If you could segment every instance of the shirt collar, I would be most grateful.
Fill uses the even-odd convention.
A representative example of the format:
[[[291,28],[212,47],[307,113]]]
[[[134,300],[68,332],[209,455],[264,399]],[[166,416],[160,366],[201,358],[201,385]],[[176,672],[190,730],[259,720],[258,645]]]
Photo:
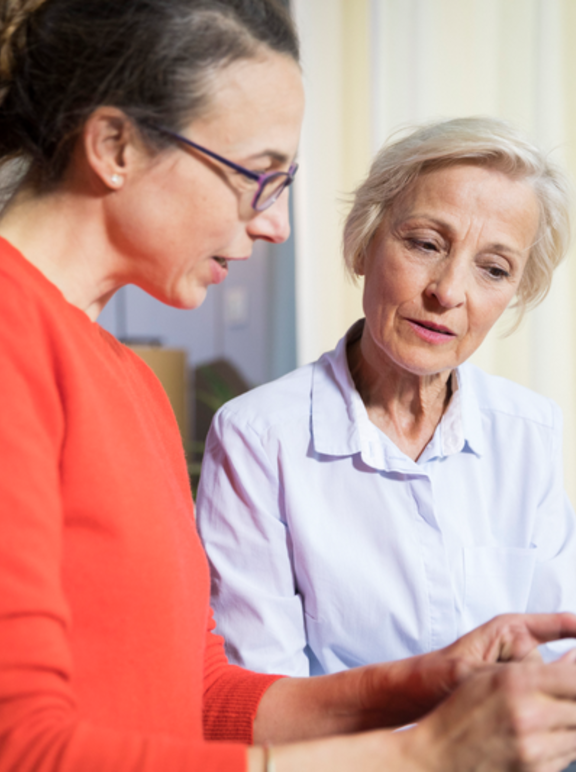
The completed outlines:
[[[316,451],[323,454],[338,456],[346,456],[359,452],[362,448],[361,427],[363,423],[361,406],[366,412],[360,396],[356,390],[348,366],[346,352],[347,342],[357,329],[358,321],[338,343],[335,350],[325,353],[314,365],[312,391],[312,423],[313,443]]]
[[[323,355],[314,365],[312,391],[311,417],[313,447],[318,454],[343,457],[360,453],[364,462],[375,469],[414,472],[418,470],[418,465],[401,452],[370,420],[363,402],[354,385],[348,366],[346,351],[348,341],[361,333],[364,321],[359,319],[339,342],[336,349]],[[484,448],[480,409],[464,365],[453,372],[453,397],[431,441],[420,458],[420,463],[436,457],[448,456],[468,449],[481,456]]]
[[[465,443],[462,398],[462,394],[457,373],[453,371],[450,376],[452,392],[449,403],[433,437],[421,456],[422,461],[437,457],[443,457],[456,454],[464,449]]]
[[[463,433],[465,444],[471,452],[479,456],[483,455],[485,451],[485,439],[482,424],[482,418],[479,400],[474,388],[473,382],[468,364],[464,363],[455,370],[459,388],[461,406]]]

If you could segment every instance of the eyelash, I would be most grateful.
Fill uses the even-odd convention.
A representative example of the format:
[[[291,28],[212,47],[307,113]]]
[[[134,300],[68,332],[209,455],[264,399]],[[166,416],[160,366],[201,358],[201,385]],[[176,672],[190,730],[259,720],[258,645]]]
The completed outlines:
[[[410,248],[419,250],[425,252],[438,252],[441,248],[431,240],[410,238],[406,240]],[[496,282],[510,278],[511,274],[500,266],[494,265],[486,267],[486,272],[490,279]]]
[[[488,274],[493,280],[498,281],[505,279],[510,278],[510,272],[507,271],[499,266],[490,266],[486,269]]]
[[[440,249],[434,242],[424,239],[408,239],[408,243],[410,247],[421,250],[426,252],[437,251]]]

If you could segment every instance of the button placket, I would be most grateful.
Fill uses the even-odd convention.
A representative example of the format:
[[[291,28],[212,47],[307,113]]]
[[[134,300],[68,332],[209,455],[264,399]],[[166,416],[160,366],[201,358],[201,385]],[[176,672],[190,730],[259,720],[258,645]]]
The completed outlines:
[[[410,486],[414,501],[416,517],[416,528],[425,573],[430,613],[430,641],[432,650],[442,648],[455,640],[457,636],[457,624],[451,575],[443,535],[435,511],[432,481],[427,475],[423,474],[412,479]]]

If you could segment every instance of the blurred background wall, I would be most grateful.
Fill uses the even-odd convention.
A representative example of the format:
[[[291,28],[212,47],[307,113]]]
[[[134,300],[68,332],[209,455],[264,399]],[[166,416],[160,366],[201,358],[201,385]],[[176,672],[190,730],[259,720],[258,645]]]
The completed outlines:
[[[361,313],[361,290],[347,279],[341,265],[340,235],[351,192],[367,172],[371,156],[391,132],[415,122],[475,114],[496,115],[515,122],[556,159],[576,174],[576,0],[292,0],[291,6],[301,35],[307,107],[299,159],[301,165],[293,195],[293,236],[284,246],[258,245],[250,263],[233,265],[224,285],[211,288],[204,306],[192,313],[166,308],[132,286],[117,294],[101,316],[101,323],[120,337],[159,337],[165,345],[185,347],[192,368],[218,358],[228,358],[250,384],[262,383],[314,358],[331,347]],[[567,490],[576,504],[576,323],[572,299],[576,286],[576,270],[572,255],[557,273],[551,294],[511,337],[501,338],[504,323],[490,335],[473,359],[486,370],[509,377],[558,401],[565,416],[565,465]]]

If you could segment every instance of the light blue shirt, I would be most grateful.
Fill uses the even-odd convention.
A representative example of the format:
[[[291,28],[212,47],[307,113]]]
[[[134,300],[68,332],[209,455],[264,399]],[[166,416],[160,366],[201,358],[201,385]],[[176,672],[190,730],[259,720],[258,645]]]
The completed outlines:
[[[576,610],[576,520],[562,486],[561,412],[553,402],[505,379],[488,375],[469,363],[454,372],[456,390],[435,434],[416,463],[372,423],[348,371],[345,339],[318,361],[229,402],[216,414],[207,442],[197,506],[199,528],[211,563],[215,617],[231,660],[250,669],[298,676],[326,673],[378,661],[392,660],[439,649],[498,613]]]

